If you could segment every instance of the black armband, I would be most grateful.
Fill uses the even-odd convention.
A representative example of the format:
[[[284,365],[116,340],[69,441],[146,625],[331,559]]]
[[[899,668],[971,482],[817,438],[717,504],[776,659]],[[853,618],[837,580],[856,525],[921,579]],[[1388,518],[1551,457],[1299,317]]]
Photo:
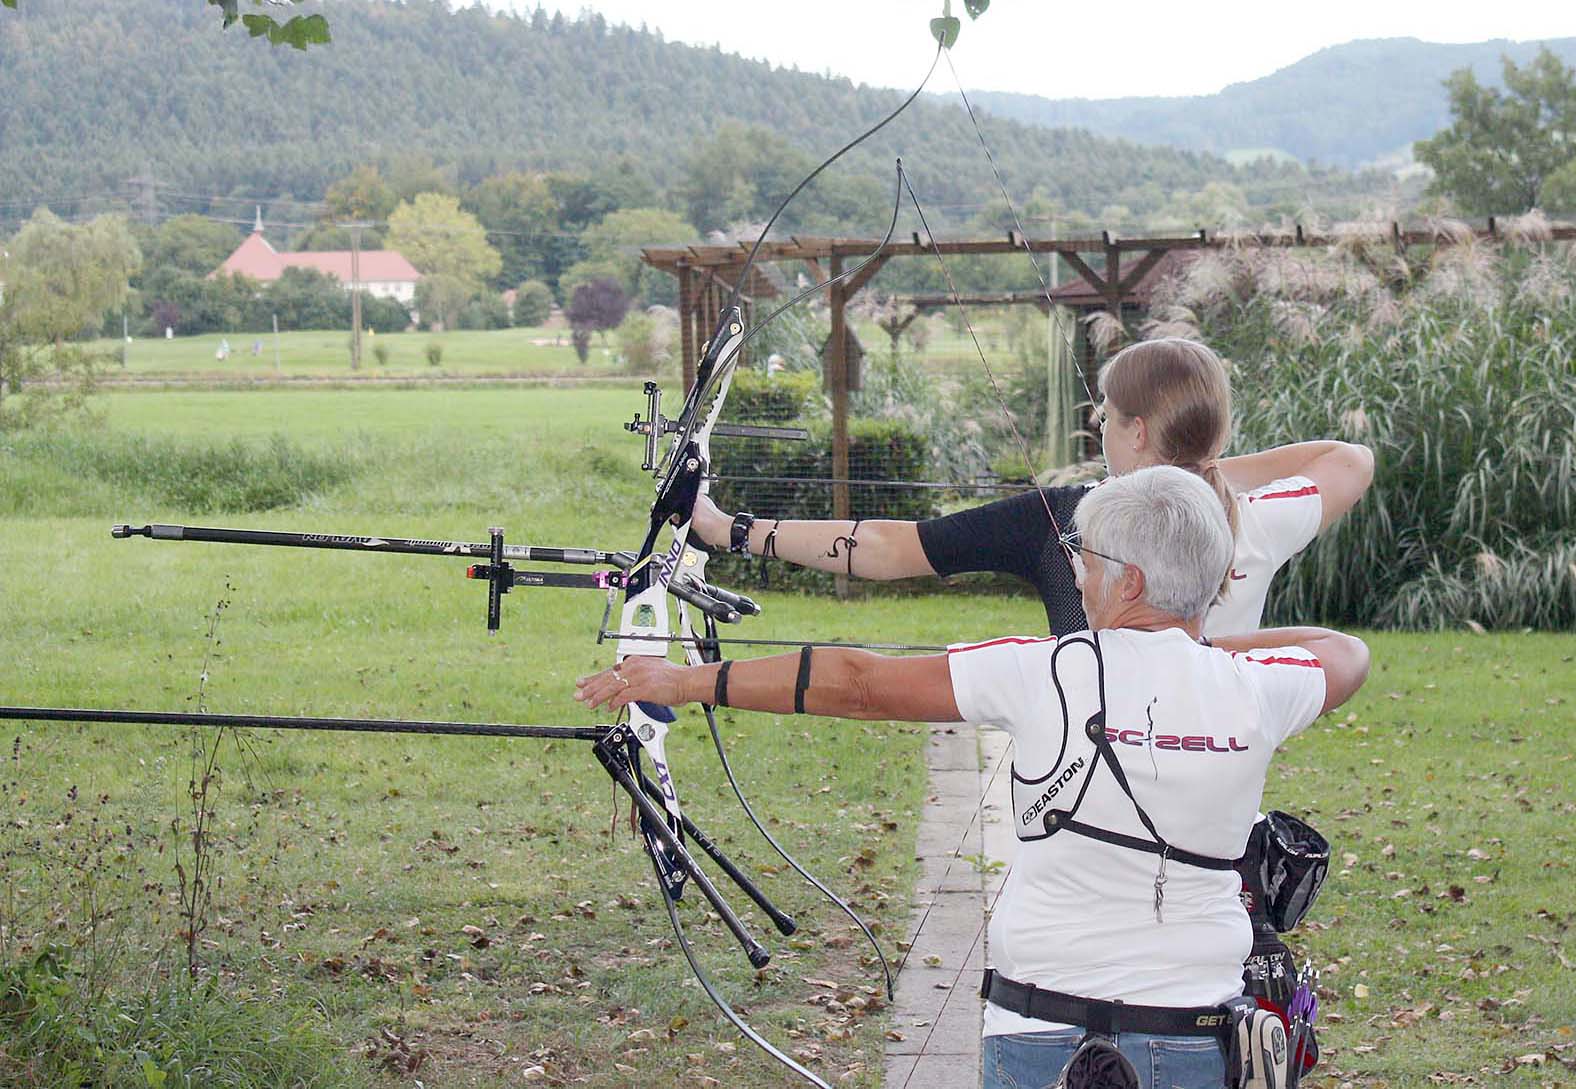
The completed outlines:
[[[801,649],[799,666],[794,693],[794,713],[799,714],[805,713],[804,699],[806,691],[809,687],[813,647],[807,645]]]

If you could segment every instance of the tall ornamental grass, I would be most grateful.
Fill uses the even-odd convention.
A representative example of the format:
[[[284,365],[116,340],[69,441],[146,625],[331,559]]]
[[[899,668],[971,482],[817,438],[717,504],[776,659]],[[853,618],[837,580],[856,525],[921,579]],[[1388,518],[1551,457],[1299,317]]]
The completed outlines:
[[[1349,228],[1346,243],[1325,254],[1244,248],[1205,255],[1164,287],[1146,333],[1198,335],[1231,361],[1237,413],[1236,451],[1312,438],[1338,437],[1372,446],[1377,462],[1373,488],[1356,510],[1304,552],[1278,584],[1270,606],[1275,619],[1423,629],[1447,627],[1571,629],[1576,623],[1576,261],[1567,247],[1538,239],[1535,220],[1519,239],[1495,247],[1467,240],[1400,256],[1377,236]]]

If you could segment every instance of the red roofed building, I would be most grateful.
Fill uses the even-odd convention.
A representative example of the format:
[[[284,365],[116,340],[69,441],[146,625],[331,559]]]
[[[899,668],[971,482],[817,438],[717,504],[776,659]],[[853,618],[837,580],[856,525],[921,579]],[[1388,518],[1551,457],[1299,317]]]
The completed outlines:
[[[314,269],[338,278],[348,291],[352,286],[352,251],[320,251],[278,252],[265,240],[260,210],[253,231],[212,275],[242,275],[266,283],[277,280],[286,268],[297,267]],[[362,290],[373,296],[393,298],[408,306],[414,302],[415,286],[421,275],[401,253],[391,250],[362,250],[359,255],[359,283]]]

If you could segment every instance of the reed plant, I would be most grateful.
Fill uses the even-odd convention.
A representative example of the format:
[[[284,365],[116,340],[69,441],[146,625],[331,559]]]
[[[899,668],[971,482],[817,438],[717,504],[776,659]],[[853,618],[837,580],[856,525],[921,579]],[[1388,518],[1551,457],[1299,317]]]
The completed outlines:
[[[1336,437],[1367,444],[1376,451],[1376,481],[1361,505],[1295,560],[1271,601],[1274,618],[1420,629],[1467,625],[1568,629],[1576,625],[1576,342],[1576,264],[1567,250],[1544,241],[1533,223],[1501,247],[1463,239],[1425,254],[1396,252],[1353,228],[1329,254],[1244,248],[1207,254],[1171,280],[1160,291],[1147,334],[1196,334],[1231,362],[1237,414],[1236,450],[1251,450],[1307,438]]]

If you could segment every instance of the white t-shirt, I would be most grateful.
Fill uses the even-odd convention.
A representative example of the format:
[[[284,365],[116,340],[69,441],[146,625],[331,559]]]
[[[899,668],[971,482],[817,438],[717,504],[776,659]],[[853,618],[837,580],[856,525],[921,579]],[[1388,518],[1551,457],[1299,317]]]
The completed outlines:
[[[1151,840],[1128,799],[1082,729],[1100,705],[1097,665],[1088,632],[1055,638],[1012,637],[948,648],[951,679],[960,714],[970,723],[999,725],[1013,736],[1013,822],[1022,841],[989,930],[992,965],[1009,978],[1076,995],[1163,1006],[1214,1004],[1241,993],[1242,964],[1253,941],[1237,874],[1168,862],[1161,923],[1155,920],[1154,889],[1160,856],[1064,831],[1045,837],[1043,819],[1049,808],[1069,810],[1092,769],[1097,769],[1075,819],[1109,831]],[[1325,695],[1324,674],[1315,657],[1297,646],[1237,655],[1196,643],[1179,629],[1149,632],[1115,628],[1098,634],[1104,662],[1107,731],[1135,796],[1169,845],[1199,854],[1233,860],[1242,854],[1254,821],[1268,764],[1275,747],[1317,718]],[[1043,1031],[1058,1027],[986,1004],[985,1035]]]
[[[1270,582],[1279,569],[1316,537],[1323,514],[1322,501],[1316,484],[1309,478],[1299,476],[1284,478],[1236,495],[1239,526],[1234,560],[1225,597],[1207,611],[1203,633],[1210,638],[1259,630]]]

